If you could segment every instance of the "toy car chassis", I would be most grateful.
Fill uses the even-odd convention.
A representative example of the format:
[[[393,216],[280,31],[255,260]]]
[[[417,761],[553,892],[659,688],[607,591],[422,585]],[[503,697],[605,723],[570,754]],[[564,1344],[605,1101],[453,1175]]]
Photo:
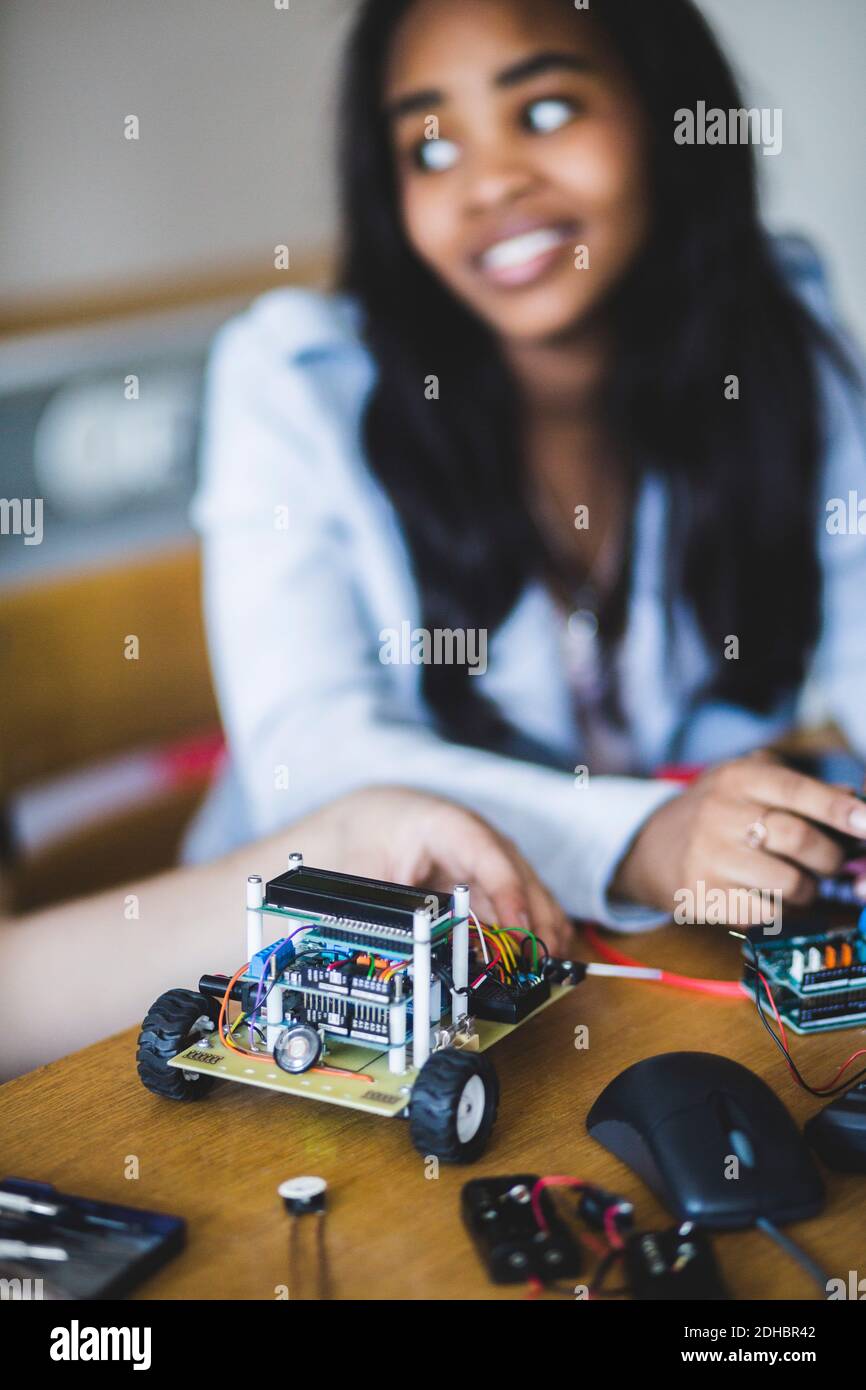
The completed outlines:
[[[263,885],[260,875],[248,877],[246,897],[246,962],[233,977],[202,975],[198,990],[174,989],[161,996],[147,1013],[138,1041],[137,1059],[140,1081],[156,1095],[182,1101],[202,1100],[217,1081],[232,1081],[380,1115],[409,1117],[411,1138],[419,1152],[452,1162],[471,1162],[483,1151],[495,1123],[499,1086],[487,1049],[567,990],[578,977],[573,966],[542,955],[544,945],[530,934],[481,925],[471,910],[468,886],[458,884],[450,895],[311,868],[294,852],[285,873]]]

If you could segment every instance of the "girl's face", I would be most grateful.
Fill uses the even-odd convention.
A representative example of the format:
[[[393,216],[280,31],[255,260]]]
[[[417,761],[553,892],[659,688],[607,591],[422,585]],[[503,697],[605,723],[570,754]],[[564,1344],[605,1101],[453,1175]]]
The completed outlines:
[[[384,100],[390,119],[403,221],[413,249],[452,292],[506,340],[549,341],[580,326],[627,270],[646,237],[650,218],[643,118],[627,74],[589,14],[551,0],[417,0],[396,30],[385,73]]]

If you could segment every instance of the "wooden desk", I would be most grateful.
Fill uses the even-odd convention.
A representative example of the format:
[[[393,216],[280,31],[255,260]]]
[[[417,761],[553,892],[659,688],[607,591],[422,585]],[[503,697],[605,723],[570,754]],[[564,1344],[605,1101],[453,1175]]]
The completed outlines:
[[[637,1179],[585,1135],[584,1115],[604,1085],[629,1063],[660,1051],[695,1048],[726,1053],[756,1070],[776,1088],[801,1123],[822,1104],[794,1086],[779,1055],[761,1028],[751,1005],[620,980],[592,979],[498,1046],[492,1055],[504,1089],[499,1120],[488,1152],[473,1169],[442,1167],[438,1179],[425,1178],[424,1160],[410,1147],[406,1124],[228,1085],[199,1105],[182,1106],[158,1100],[141,1089],[134,1070],[134,1029],[7,1084],[0,1092],[0,1164],[3,1174],[49,1180],[70,1191],[181,1214],[189,1223],[189,1249],[141,1289],[142,1298],[271,1299],[287,1279],[287,1221],[275,1190],[281,1179],[303,1173],[322,1174],[331,1185],[327,1238],[334,1296],[347,1299],[473,1299],[522,1297],[522,1291],[489,1286],[459,1217],[459,1190],[468,1177],[525,1170],[587,1177],[633,1199],[642,1226],[671,1223]],[[863,1267],[865,1180],[829,1174],[830,1199],[824,1216],[795,1228],[794,1234],[834,1278]],[[814,1288],[796,1266],[760,1234],[719,1236],[716,1246],[733,1295],[744,1299],[814,1298]],[[644,960],[693,973],[735,977],[737,945],[714,928],[670,928],[628,944]],[[863,1040],[862,1029],[794,1041],[808,1078],[823,1081]],[[575,1050],[574,1029],[581,1023],[589,1026],[590,1050]],[[132,1157],[139,1162],[139,1180],[123,1177]]]

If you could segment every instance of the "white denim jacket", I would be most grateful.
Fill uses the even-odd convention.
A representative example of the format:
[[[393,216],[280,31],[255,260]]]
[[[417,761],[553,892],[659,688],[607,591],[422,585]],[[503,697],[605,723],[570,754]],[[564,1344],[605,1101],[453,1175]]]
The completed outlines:
[[[690,705],[709,668],[707,651],[685,604],[675,614],[673,652],[665,647],[662,588],[667,503],[662,479],[647,478],[639,498],[629,614],[617,667],[636,777],[573,774],[447,743],[435,733],[421,690],[421,666],[381,661],[382,632],[422,624],[404,537],[389,501],[367,467],[361,443],[361,415],[374,378],[374,366],[358,335],[354,303],[298,288],[268,293],[220,331],[214,346],[207,384],[201,480],[193,517],[203,539],[206,613],[214,676],[229,746],[229,760],[187,840],[186,859],[201,860],[279,829],[340,794],[371,784],[400,784],[443,795],[473,808],[516,842],[569,913],[629,930],[657,924],[658,914],[611,904],[607,893],[613,872],[643,823],[677,788],[649,775],[670,760],[709,762],[736,756],[785,732],[797,714],[793,696],[767,718],[722,703]],[[518,730],[557,752],[567,767],[583,764],[561,644],[561,617],[545,588],[533,583],[489,643],[487,671],[473,677]],[[823,628],[810,683],[857,750],[866,754],[866,517],[862,534],[830,534],[821,506],[814,521],[826,583]],[[824,373],[826,444],[821,499],[866,498],[866,434],[862,399],[835,369]],[[831,321],[822,267],[805,243],[791,239],[777,246],[789,277],[824,321]]]

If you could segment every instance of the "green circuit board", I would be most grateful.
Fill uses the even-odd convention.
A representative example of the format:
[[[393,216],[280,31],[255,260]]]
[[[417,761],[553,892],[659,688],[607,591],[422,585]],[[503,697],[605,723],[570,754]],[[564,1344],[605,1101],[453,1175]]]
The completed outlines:
[[[324,1066],[296,1075],[280,1070],[266,1051],[254,1059],[233,1052],[214,1039],[207,1047],[195,1043],[170,1061],[169,1065],[190,1072],[385,1116],[396,1117],[406,1109],[417,1072],[410,1064],[401,1075],[390,1072],[388,1052],[330,1039]],[[569,985],[552,985],[549,998],[518,1024],[510,1024],[481,1020],[476,1021],[477,1050],[486,1050],[518,1028],[523,1027],[555,1001],[572,990]],[[412,1057],[410,1043],[407,1048],[407,1058]],[[344,1070],[356,1075],[344,1075]]]

